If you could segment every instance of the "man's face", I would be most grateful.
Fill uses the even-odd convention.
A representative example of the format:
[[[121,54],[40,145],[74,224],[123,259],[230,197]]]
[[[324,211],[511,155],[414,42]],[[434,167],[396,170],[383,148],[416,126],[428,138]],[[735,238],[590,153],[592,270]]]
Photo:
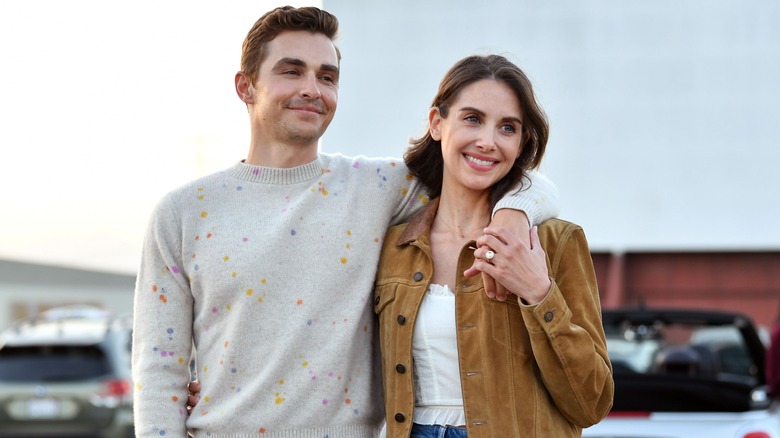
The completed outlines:
[[[336,111],[339,73],[336,49],[331,40],[323,34],[300,31],[288,31],[280,34],[266,45],[266,58],[262,63],[251,91],[253,103],[250,110],[254,132],[261,142],[283,144],[293,146],[314,147],[329,125]]]

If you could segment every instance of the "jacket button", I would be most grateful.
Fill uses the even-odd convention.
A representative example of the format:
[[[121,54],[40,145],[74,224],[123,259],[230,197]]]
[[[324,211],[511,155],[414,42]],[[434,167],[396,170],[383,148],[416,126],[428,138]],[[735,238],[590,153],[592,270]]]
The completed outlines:
[[[397,321],[399,325],[404,325],[406,321],[406,318],[402,315],[400,315],[397,317]]]
[[[396,414],[395,415],[395,419],[398,423],[402,423],[405,421],[405,417],[403,414],[399,413],[398,413]]]
[[[379,304],[380,300],[380,296],[377,296],[374,301],[374,304],[377,305]]]
[[[544,318],[546,322],[550,322],[552,321],[554,317],[554,313],[551,311],[549,311],[544,314]]]
[[[402,364],[397,364],[396,367],[396,371],[400,374],[404,374],[406,371],[406,369],[404,365]]]
[[[416,281],[420,281],[423,279],[423,275],[421,272],[417,272],[413,275],[413,279]]]

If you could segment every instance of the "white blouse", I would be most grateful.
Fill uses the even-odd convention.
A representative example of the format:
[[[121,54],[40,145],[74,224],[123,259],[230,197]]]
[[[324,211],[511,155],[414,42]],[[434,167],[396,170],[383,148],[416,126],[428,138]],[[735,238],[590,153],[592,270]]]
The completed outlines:
[[[415,405],[413,421],[417,424],[462,426],[466,424],[460,377],[457,346],[455,312],[455,296],[446,285],[432,284],[424,297],[419,310],[414,329],[412,344],[412,351],[414,363],[414,373]]]

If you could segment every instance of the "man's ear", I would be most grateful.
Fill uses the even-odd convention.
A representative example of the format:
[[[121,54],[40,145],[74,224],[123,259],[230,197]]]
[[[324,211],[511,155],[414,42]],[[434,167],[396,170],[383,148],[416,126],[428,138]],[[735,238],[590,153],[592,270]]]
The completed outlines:
[[[438,107],[432,107],[429,111],[429,131],[432,138],[436,141],[440,141],[441,139],[442,116]]]
[[[245,73],[240,71],[235,74],[235,86],[236,92],[238,96],[244,103],[249,104],[253,104],[253,92],[252,94],[253,87]]]

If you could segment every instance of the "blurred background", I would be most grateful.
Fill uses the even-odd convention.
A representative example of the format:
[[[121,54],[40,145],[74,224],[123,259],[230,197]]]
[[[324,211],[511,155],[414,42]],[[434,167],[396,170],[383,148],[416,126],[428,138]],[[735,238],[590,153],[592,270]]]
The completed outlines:
[[[423,132],[427,110],[442,74],[457,60],[469,54],[503,53],[529,74],[551,122],[551,138],[542,169],[560,188],[562,217],[582,225],[589,237],[605,308],[640,303],[740,310],[765,327],[777,319],[780,306],[780,231],[777,227],[780,150],[780,4],[772,0],[675,1],[561,0],[555,2],[430,0],[285,2],[236,0],[226,3],[196,1],[136,2],[10,0],[0,1],[0,188],[0,329],[47,308],[69,304],[91,304],[120,314],[131,312],[134,281],[145,226],[153,206],[164,193],[196,177],[225,168],[245,157],[249,140],[245,108],[235,95],[233,84],[244,36],[259,15],[281,4],[321,6],[339,17],[341,28],[338,44],[343,54],[339,110],[321,145],[323,151],[401,157],[410,138]]]

